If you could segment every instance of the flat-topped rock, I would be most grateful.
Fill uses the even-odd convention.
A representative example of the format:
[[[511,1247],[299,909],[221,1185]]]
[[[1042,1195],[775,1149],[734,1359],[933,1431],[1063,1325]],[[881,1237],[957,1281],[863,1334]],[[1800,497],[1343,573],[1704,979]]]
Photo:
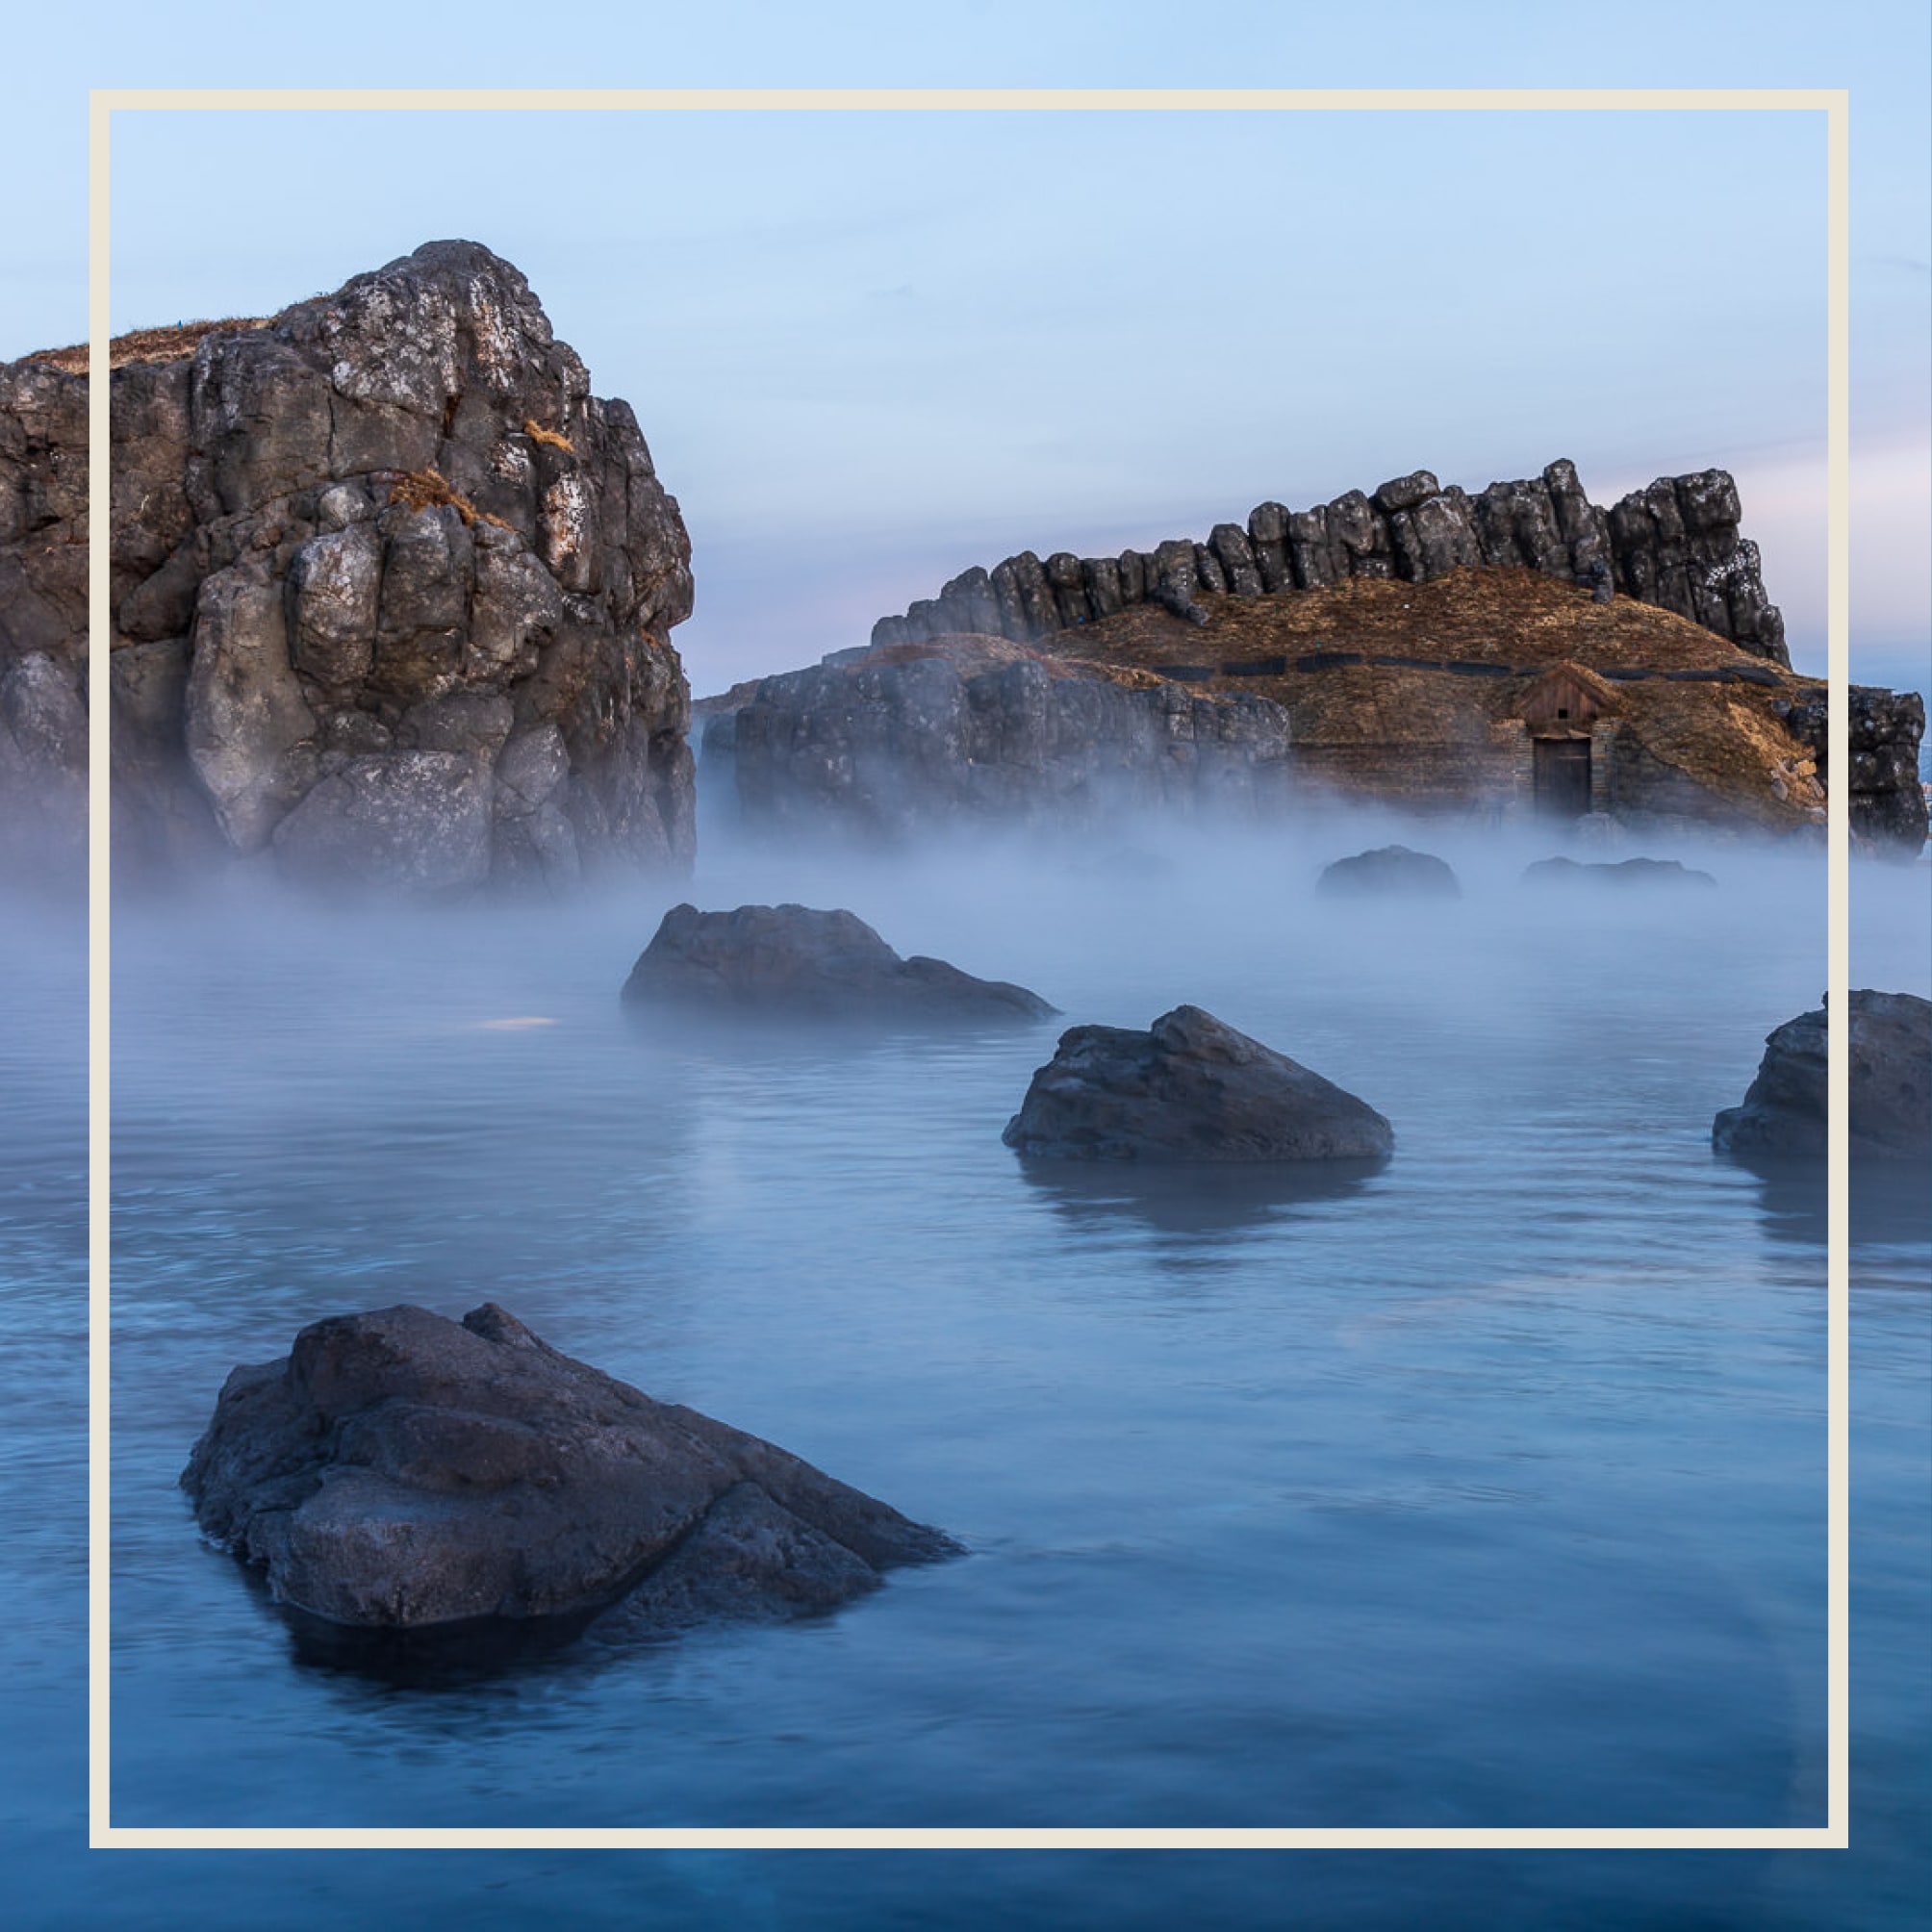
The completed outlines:
[[[1848,1147],[1853,1158],[1925,1158],[1932,1150],[1932,1003],[1914,995],[1860,989],[1849,992]],[[1760,1066],[1741,1106],[1720,1110],[1713,1124],[1713,1144],[1720,1151],[1744,1156],[1813,1157],[1825,1154],[1827,1141],[1827,1012],[1823,1004],[1782,1025],[1767,1036]]]
[[[899,955],[876,930],[846,909],[822,910],[796,904],[741,906],[731,911],[704,912],[686,902],[670,910],[623,986],[622,998],[634,1011],[666,1005],[727,1015],[756,1015],[775,1019],[953,1025],[1018,1024],[1053,1017],[1058,1010],[1023,986],[975,978],[935,957]]]
[[[877,1585],[885,1568],[956,1554],[959,1545],[767,1442],[679,1405],[666,1404],[550,1347],[499,1308],[487,1304],[455,1322],[412,1305],[321,1320],[300,1331],[287,1359],[232,1372],[181,1480],[204,1532],[263,1571],[275,1600],[338,1625],[403,1631],[485,1620],[585,1617],[621,1600],[631,1627],[674,1627],[713,1617],[789,1617],[827,1609]]]
[[[1365,1102],[1195,1006],[1184,1004],[1160,1017],[1144,1032],[1095,1025],[1067,1030],[1052,1061],[1036,1072],[1022,1106],[1003,1133],[1004,1143],[1026,1157],[1070,1160],[1256,1162],[1385,1158],[1394,1147],[1391,1124]]]
[[[1316,890],[1325,896],[1370,898],[1461,898],[1461,887],[1451,867],[1438,856],[1413,851],[1398,844],[1364,852],[1331,863],[1319,875]]]
[[[1579,862],[1561,855],[1530,864],[1522,875],[1524,882],[1535,885],[1628,887],[1647,886],[1715,888],[1717,882],[1712,874],[1684,866],[1681,861],[1636,857],[1614,862]]]

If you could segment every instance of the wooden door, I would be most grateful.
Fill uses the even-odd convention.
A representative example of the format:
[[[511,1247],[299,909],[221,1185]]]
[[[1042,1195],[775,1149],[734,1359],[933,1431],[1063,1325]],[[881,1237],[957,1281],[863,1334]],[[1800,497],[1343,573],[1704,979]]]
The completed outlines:
[[[1534,788],[1538,812],[1565,819],[1583,816],[1591,809],[1591,744],[1586,737],[1534,740]]]

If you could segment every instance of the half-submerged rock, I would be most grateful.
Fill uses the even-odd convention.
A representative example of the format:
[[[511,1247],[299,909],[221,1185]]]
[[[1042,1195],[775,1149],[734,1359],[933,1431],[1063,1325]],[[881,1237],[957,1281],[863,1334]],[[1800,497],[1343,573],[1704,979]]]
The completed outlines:
[[[935,957],[899,955],[875,930],[847,909],[822,910],[796,904],[740,906],[733,911],[703,912],[686,902],[670,910],[623,988],[623,1001],[636,1012],[661,1004],[724,1015],[969,1026],[1024,1023],[1053,1017],[1058,1010],[1027,989],[1009,982],[981,980]]]
[[[1054,1059],[1036,1072],[1022,1106],[1003,1133],[1004,1143],[1026,1157],[1060,1159],[1173,1162],[1253,1162],[1385,1158],[1394,1147],[1391,1124],[1363,1101],[1195,1006],[1184,1004],[1160,1017],[1146,1032],[1100,1026],[1076,1027],[1063,1033]]]
[[[1848,1148],[1853,1158],[1925,1158],[1932,1150],[1932,1003],[1914,995],[1859,989],[1848,994],[1849,1062]],[[1741,1106],[1717,1112],[1712,1127],[1716,1149],[1742,1157],[1809,1157],[1823,1156],[1827,1145],[1827,1011],[1822,1004],[1779,1027],[1767,1037],[1766,1052]]]
[[[1461,898],[1461,888],[1452,868],[1440,857],[1395,845],[1363,852],[1329,864],[1317,879],[1317,891],[1326,896],[1348,897]]]
[[[681,1406],[665,1404],[549,1347],[501,1309],[487,1303],[457,1323],[412,1305],[327,1319],[302,1329],[286,1360],[234,1370],[181,1480],[204,1532],[263,1570],[275,1600],[338,1625],[379,1631],[588,1616],[621,1602],[630,1628],[672,1628],[714,1617],[791,1617],[828,1609],[878,1585],[883,1569],[954,1555],[958,1544],[768,1443]]]
[[[1559,856],[1532,863],[1523,873],[1523,881],[1532,885],[1652,886],[1678,887],[1714,887],[1718,883],[1712,874],[1684,866],[1681,861],[1636,857],[1616,862],[1581,862]]]

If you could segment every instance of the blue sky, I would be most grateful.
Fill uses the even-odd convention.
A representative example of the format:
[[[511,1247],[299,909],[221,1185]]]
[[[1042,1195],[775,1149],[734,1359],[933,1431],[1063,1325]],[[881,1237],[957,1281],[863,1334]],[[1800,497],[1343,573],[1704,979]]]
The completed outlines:
[[[274,309],[441,236],[470,236],[518,263],[603,393],[629,398],[692,530],[699,610],[676,636],[699,693],[863,639],[873,618],[1020,547],[1102,551],[1206,530],[1271,496],[1297,506],[1420,466],[1474,488],[1569,455],[1599,501],[1661,474],[1716,464],[1734,470],[1799,663],[1823,667],[1824,208],[1821,116],[1740,114],[175,114],[123,115],[115,133],[114,325]],[[342,5],[327,15],[263,15],[216,0],[187,39],[143,12],[96,11],[100,32],[53,37],[17,68],[48,77],[14,119],[51,166],[53,188],[14,219],[13,273],[0,296],[0,356],[80,335],[85,324],[84,127],[87,86],[1841,86],[1854,90],[1854,623],[1862,674],[1919,683],[1928,623],[1928,33],[1919,7],[1848,4],[1830,13],[1632,4],[1575,25],[1539,7],[1379,7],[1372,34],[1342,9],[1233,5],[1193,20],[1157,8],[956,5],[929,22],[880,7],[543,13],[479,0],[457,14]]]

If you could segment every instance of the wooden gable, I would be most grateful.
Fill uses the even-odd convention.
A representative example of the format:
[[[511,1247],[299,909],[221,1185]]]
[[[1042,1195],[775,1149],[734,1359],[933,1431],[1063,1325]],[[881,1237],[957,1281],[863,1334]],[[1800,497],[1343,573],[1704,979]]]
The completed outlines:
[[[1605,683],[1582,668],[1565,660],[1543,674],[1521,695],[1519,714],[1532,733],[1560,736],[1571,733],[1585,734],[1603,710],[1614,708]]]

